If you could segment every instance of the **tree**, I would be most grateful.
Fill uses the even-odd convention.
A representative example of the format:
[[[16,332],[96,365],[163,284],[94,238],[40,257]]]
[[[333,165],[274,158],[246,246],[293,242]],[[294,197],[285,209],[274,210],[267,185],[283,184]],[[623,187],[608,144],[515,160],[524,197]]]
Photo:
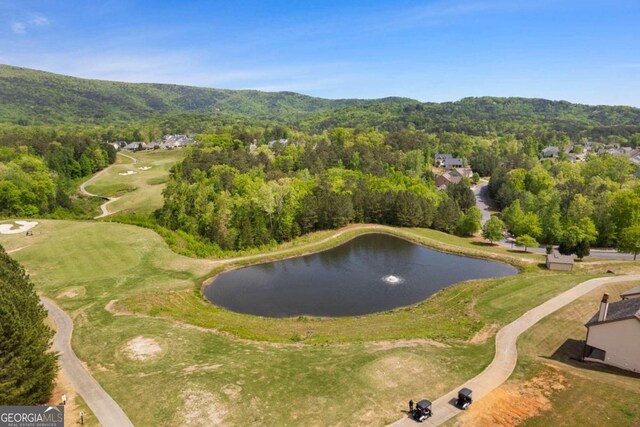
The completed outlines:
[[[57,370],[57,356],[50,351],[50,342],[54,332],[43,322],[47,315],[40,303],[31,283],[20,265],[9,257],[0,245],[0,405],[32,405],[46,402],[50,396]]]
[[[482,214],[479,208],[473,205],[462,217],[457,227],[457,235],[465,237],[473,235],[479,231],[481,227],[481,222]]]
[[[449,197],[456,201],[459,207],[463,212],[467,212],[468,209],[476,205],[476,199],[474,194],[470,187],[469,181],[467,179],[462,179],[459,183],[451,184],[447,189],[447,193]]]
[[[495,216],[492,216],[484,225],[482,229],[482,236],[493,244],[494,241],[501,240],[504,234],[505,226],[502,220]]]
[[[590,244],[596,241],[597,237],[597,231],[593,222],[588,218],[583,218],[578,225],[573,225],[568,227],[563,234],[559,247],[559,252],[563,254],[568,255],[575,253],[579,259],[589,255],[590,251]]]
[[[439,204],[433,223],[435,229],[449,233],[452,233],[455,229],[462,215],[460,209],[454,200],[447,198]]]
[[[528,247],[537,247],[538,243],[536,239],[528,235],[524,234],[516,238],[516,245],[519,246],[524,246],[524,251],[527,252]]]
[[[616,248],[619,252],[630,253],[634,253],[634,260],[635,262],[638,253],[640,253],[640,225],[636,225],[623,229],[619,236]]]

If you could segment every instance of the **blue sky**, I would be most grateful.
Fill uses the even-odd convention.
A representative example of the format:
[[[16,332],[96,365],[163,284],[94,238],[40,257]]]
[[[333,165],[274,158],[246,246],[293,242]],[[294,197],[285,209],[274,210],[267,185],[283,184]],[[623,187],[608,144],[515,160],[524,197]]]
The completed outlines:
[[[150,1],[0,0],[0,63],[34,68],[81,77],[137,82],[161,82],[236,89],[247,88],[271,91],[286,90],[330,98],[404,96],[424,101],[452,101],[468,96],[518,96],[560,99],[590,104],[615,104],[640,106],[640,0],[578,1],[522,0],[378,1]]]

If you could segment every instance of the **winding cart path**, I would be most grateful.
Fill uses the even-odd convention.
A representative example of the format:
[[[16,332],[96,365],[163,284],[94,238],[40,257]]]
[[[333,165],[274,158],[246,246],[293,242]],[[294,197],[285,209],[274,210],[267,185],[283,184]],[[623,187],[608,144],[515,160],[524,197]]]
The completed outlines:
[[[438,426],[449,420],[461,412],[452,404],[455,400],[459,389],[466,387],[473,391],[474,400],[479,400],[501,385],[510,377],[517,363],[517,340],[520,335],[545,317],[581,297],[605,284],[629,281],[640,280],[640,274],[593,279],[583,282],[540,305],[530,310],[514,321],[502,328],[496,335],[496,349],[494,359],[483,372],[433,402],[433,416],[422,424],[430,426]],[[415,425],[415,421],[409,418],[403,418],[390,425],[394,427]]]
[[[100,206],[102,213],[93,219],[97,219],[105,217],[110,215],[107,206],[120,198],[116,197],[109,197],[96,194],[87,191],[85,187],[112,167],[114,165],[111,165],[106,168],[98,172],[86,181],[82,183],[79,187],[81,193],[87,196],[100,198],[107,201]],[[137,163],[137,159],[125,154],[119,152],[117,154],[132,160],[134,165]]]
[[[91,375],[76,356],[71,346],[71,337],[73,330],[73,323],[71,318],[51,300],[41,297],[41,301],[56,323],[56,332],[52,349],[60,353],[60,363],[63,370],[77,392],[85,401],[103,427],[125,427],[133,425],[127,416],[117,403],[111,398]]]

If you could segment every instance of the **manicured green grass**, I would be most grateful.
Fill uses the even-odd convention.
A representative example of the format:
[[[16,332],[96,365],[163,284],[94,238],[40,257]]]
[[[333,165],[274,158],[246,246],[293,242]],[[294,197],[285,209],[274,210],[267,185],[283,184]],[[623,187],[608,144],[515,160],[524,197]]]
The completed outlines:
[[[135,165],[129,158],[122,155],[118,156],[117,163],[111,167],[104,173],[86,186],[86,190],[95,194],[120,198],[109,206],[110,212],[140,212],[149,213],[161,207],[163,203],[162,192],[164,185],[168,180],[170,168],[184,157],[184,150],[153,150],[126,154],[139,160]],[[126,175],[119,175],[130,171],[136,174]]]
[[[215,419],[226,425],[338,425],[342,424],[381,425],[399,418],[409,398],[438,396],[481,371],[493,357],[493,340],[490,333],[486,342],[473,345],[467,340],[486,325],[505,322],[589,276],[563,273],[545,273],[529,267],[522,275],[501,279],[463,283],[447,289],[416,306],[368,316],[333,319],[264,319],[236,314],[210,306],[193,290],[221,264],[219,260],[182,257],[170,251],[164,241],[151,230],[111,222],[44,221],[33,230],[34,236],[0,235],[0,243],[13,253],[28,270],[39,292],[55,299],[74,319],[73,347],[104,388],[119,402],[136,425],[185,425],[182,412],[206,409],[200,416],[211,425]],[[123,351],[129,341],[138,335],[154,339],[162,348],[158,356],[145,361],[130,360]],[[330,246],[333,241],[307,246],[336,233],[328,230],[279,247],[289,252],[270,254],[270,259]],[[114,316],[104,308],[113,299],[127,302],[121,306],[139,309],[152,316],[171,316],[175,319],[135,315]],[[266,342],[247,341],[221,332],[227,331],[244,338],[259,338]],[[366,230],[357,228],[342,236],[346,239]],[[439,340],[435,344],[419,337]],[[212,327],[207,329],[188,324]]]

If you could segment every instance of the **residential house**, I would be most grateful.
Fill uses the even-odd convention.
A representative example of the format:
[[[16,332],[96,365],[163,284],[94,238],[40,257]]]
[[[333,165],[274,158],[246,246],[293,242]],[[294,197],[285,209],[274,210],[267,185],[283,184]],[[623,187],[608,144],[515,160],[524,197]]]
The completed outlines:
[[[435,183],[439,190],[445,190],[449,185],[454,184],[461,182],[463,178],[468,178],[470,179],[473,175],[473,171],[469,168],[462,168],[456,169],[448,170],[441,175],[435,176]]]
[[[640,286],[636,286],[636,287],[630,289],[620,295],[623,300],[627,299],[640,298]]]
[[[123,148],[123,150],[132,151],[136,151],[145,149],[146,145],[144,142],[132,142],[128,144],[126,144]]]
[[[628,298],[615,302],[609,302],[609,294],[604,294],[601,302],[599,311],[586,323],[587,335],[583,353],[583,360],[598,362],[634,372],[640,372],[640,298]]]
[[[444,154],[440,153],[435,155],[435,166],[438,167],[444,167],[447,159],[451,159],[454,157],[450,154]]]
[[[572,271],[574,260],[572,256],[565,256],[560,254],[557,250],[553,250],[550,254],[547,254],[546,261],[546,265],[548,269],[553,270],[568,271]]]
[[[435,155],[435,167],[442,167],[448,170],[460,168],[464,167],[464,163],[463,159],[459,158],[455,158],[450,154],[445,154],[441,153]]]
[[[458,183],[463,179],[460,175],[456,175],[451,173],[448,171],[443,174],[435,177],[435,184],[439,190],[445,190],[449,187],[447,186]]]
[[[559,156],[560,150],[557,146],[551,146],[544,148],[541,152],[542,158],[556,158]]]

